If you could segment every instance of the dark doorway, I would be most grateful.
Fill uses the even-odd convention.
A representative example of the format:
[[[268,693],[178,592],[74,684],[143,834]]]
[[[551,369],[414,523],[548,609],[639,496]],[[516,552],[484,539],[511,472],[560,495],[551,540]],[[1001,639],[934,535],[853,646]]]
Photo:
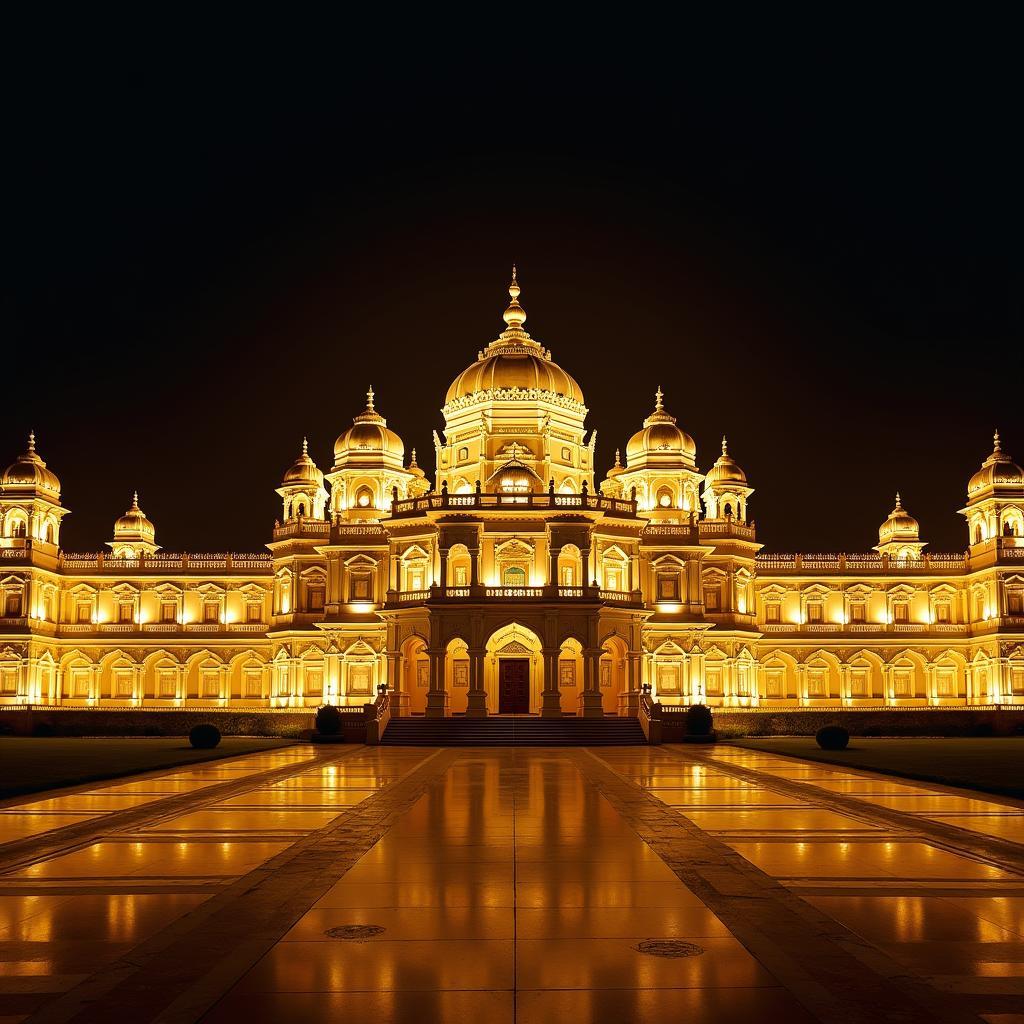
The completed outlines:
[[[499,662],[499,714],[525,714],[529,712],[529,667],[530,663],[528,659],[509,659],[501,658]]]

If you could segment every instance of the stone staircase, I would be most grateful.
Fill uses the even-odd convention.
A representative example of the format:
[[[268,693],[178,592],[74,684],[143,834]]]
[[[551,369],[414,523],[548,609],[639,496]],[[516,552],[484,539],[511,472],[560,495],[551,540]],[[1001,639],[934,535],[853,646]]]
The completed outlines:
[[[490,716],[485,718],[450,717],[446,718],[406,717],[391,719],[380,742],[385,745],[440,746],[566,746],[645,745],[647,741],[638,721],[633,718],[542,718],[531,716]]]

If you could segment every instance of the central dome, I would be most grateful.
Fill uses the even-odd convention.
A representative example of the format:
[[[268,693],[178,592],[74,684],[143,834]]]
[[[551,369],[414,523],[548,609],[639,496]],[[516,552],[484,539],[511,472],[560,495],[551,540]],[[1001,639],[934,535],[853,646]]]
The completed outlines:
[[[487,390],[514,389],[541,390],[566,398],[582,405],[584,401],[582,390],[572,376],[551,360],[550,354],[522,328],[527,315],[518,300],[520,289],[514,267],[513,276],[509,289],[510,303],[503,316],[508,328],[479,354],[478,360],[459,375],[448,389],[445,405],[464,397]]]

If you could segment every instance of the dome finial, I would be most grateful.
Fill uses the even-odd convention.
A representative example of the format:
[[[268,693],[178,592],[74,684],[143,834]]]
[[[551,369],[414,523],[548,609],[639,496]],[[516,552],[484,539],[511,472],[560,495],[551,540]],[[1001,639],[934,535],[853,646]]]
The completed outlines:
[[[615,468],[621,468],[621,457],[620,450],[618,447],[615,452]]]
[[[302,457],[308,457],[308,438],[304,435],[302,442]]]
[[[371,384],[367,392],[367,411],[374,411],[374,391]]]
[[[1001,452],[1001,444],[1000,437],[998,429],[995,429],[993,437],[994,443],[994,453],[998,453]]]
[[[896,509],[898,510],[902,509],[901,498],[900,492],[898,490],[895,497],[896,505]]]
[[[663,399],[663,392],[659,384],[656,393],[656,397],[655,412],[664,412]]]
[[[522,291],[518,282],[516,265],[513,264],[511,281],[508,288],[510,303],[502,316],[509,328],[520,328],[525,321],[527,315],[519,302],[519,296]]]
[[[36,449],[35,445],[36,441],[34,429],[30,429],[28,441],[28,453],[33,454],[35,453]]]
[[[723,457],[728,455],[727,444],[727,438],[725,434],[723,434],[721,444],[721,451]]]
[[[413,446],[411,453],[410,467],[417,466],[417,449]]]
[[[138,493],[137,489],[133,491],[132,504],[128,512],[136,512],[140,511],[138,503]]]

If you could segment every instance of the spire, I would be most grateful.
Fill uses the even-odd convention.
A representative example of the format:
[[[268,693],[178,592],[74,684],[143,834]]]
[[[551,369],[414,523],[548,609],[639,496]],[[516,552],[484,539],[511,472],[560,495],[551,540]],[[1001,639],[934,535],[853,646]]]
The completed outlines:
[[[664,412],[663,399],[663,392],[659,384],[656,394],[655,412]]]
[[[138,493],[136,489],[133,492],[132,505],[128,512],[136,512],[140,511],[138,503]]]
[[[993,437],[994,442],[994,446],[993,453],[1001,453],[1001,446],[1000,437],[998,429],[995,429]]]
[[[302,455],[304,458],[308,457],[308,438],[304,435],[302,443]]]
[[[417,451],[415,447],[413,447],[411,453],[410,468],[417,466]]]
[[[512,278],[508,288],[510,303],[502,316],[509,328],[521,328],[526,318],[526,312],[518,301],[521,290],[517,277],[517,268],[513,264],[512,273]]]
[[[727,437],[723,434],[722,438],[721,447],[721,452],[723,457],[728,457],[727,442]]]
[[[374,411],[374,392],[371,384],[368,389],[367,394],[367,411]]]
[[[34,430],[30,430],[28,441],[28,454],[35,454],[36,448],[36,442]]]
[[[614,464],[616,468],[621,468],[621,458],[620,449],[617,448],[615,454],[615,464]]]
[[[894,511],[902,511],[901,496],[899,490],[896,493],[896,502]]]

